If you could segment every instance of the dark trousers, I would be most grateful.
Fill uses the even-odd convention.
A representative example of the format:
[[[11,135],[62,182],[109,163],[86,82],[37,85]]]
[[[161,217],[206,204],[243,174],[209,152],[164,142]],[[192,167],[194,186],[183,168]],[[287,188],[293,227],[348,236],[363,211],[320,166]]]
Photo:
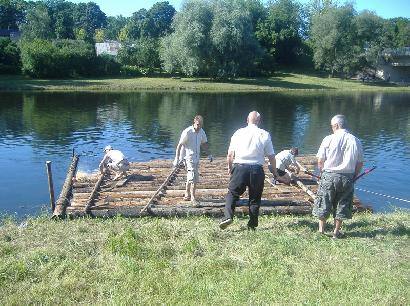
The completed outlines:
[[[265,177],[263,167],[260,165],[234,164],[229,183],[225,206],[224,214],[226,219],[228,218],[232,219],[234,215],[234,211],[240,196],[246,191],[246,187],[248,187],[249,197],[248,206],[249,204],[249,214],[250,218],[248,224],[248,226],[253,228],[258,226],[258,221],[259,209],[261,201],[261,198],[264,186],[264,179]]]

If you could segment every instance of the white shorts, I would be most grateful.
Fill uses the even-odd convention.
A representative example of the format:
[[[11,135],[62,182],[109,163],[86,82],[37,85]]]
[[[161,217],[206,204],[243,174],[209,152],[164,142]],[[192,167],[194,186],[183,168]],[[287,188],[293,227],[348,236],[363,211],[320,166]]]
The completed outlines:
[[[186,163],[187,177],[187,182],[190,183],[195,183],[199,182],[199,162],[197,163],[193,163],[192,161],[188,161],[187,159]]]

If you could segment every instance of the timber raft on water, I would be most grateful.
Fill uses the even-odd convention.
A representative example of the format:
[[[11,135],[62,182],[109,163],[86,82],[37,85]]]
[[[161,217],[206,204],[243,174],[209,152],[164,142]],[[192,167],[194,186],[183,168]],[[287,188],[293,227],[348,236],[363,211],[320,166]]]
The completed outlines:
[[[205,159],[200,161],[200,181],[197,186],[196,196],[200,203],[200,207],[193,207],[191,202],[183,200],[186,178],[186,173],[182,165],[174,170],[171,160],[154,160],[147,162],[131,162],[127,178],[119,181],[113,181],[111,174],[99,175],[91,175],[80,178],[73,176],[73,170],[78,164],[78,156],[74,156],[61,194],[53,213],[53,217],[79,217],[83,216],[108,217],[119,215],[128,217],[149,216],[169,217],[174,216],[183,217],[187,216],[200,215],[222,218],[229,179],[227,172],[226,159],[221,157],[217,158],[211,163]],[[282,184],[275,185],[270,182],[271,176],[265,164],[264,168],[266,177],[260,211],[260,215],[269,214],[295,214],[302,215],[311,213],[313,201],[317,187],[317,182],[310,176],[301,171],[297,182],[289,186]],[[313,171],[315,167],[316,159],[313,155],[296,157],[298,161],[306,170]],[[235,215],[248,215],[247,199],[249,194],[246,192],[241,198],[235,211]],[[364,207],[355,196],[354,201],[354,211],[371,211],[371,207]]]

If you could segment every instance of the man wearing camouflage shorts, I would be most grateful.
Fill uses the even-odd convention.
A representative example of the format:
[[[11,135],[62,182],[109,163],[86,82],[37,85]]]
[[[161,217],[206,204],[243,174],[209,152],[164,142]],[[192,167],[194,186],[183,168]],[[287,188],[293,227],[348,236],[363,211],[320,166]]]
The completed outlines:
[[[344,115],[336,115],[331,120],[331,126],[333,134],[326,136],[323,140],[317,154],[319,170],[322,172],[318,190],[312,213],[315,216],[319,218],[319,232],[324,234],[325,230],[326,220],[332,211],[334,222],[333,238],[340,238],[342,235],[340,230],[343,220],[352,218],[352,204],[354,187],[353,180],[361,171],[363,164],[363,152],[360,140],[346,130],[346,120]]]

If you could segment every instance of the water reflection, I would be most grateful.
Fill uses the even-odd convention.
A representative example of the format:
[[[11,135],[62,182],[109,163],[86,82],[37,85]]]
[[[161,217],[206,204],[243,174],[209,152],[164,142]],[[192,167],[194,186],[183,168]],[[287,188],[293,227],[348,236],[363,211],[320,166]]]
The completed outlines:
[[[190,124],[193,116],[198,113],[203,115],[211,150],[216,155],[225,155],[231,134],[238,128],[245,125],[246,115],[252,110],[257,109],[263,116],[262,126],[271,132],[274,146],[277,151],[293,145],[299,146],[302,153],[315,153],[323,137],[330,133],[329,120],[333,114],[342,113],[347,116],[351,130],[363,141],[367,165],[378,164],[378,173],[370,175],[359,183],[361,187],[373,190],[385,191],[404,198],[410,197],[405,185],[410,167],[410,113],[408,93],[310,93],[296,94],[266,93],[170,93],[140,92],[136,93],[2,93],[0,105],[0,153],[3,158],[0,162],[0,211],[6,212],[31,213],[38,211],[39,204],[48,202],[44,162],[52,159],[56,189],[61,187],[73,147],[81,155],[80,170],[90,171],[96,168],[104,146],[109,143],[122,149],[132,162],[159,158],[171,158],[181,131]],[[360,197],[382,210],[389,205],[388,200],[358,193]]]

